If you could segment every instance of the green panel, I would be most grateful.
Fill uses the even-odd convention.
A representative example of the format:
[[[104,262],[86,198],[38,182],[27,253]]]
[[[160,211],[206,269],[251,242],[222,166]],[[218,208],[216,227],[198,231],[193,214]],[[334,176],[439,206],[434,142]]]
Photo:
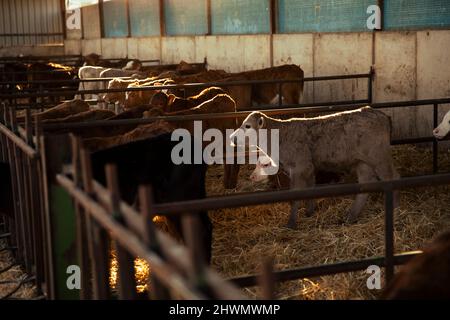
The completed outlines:
[[[165,22],[166,32],[167,35],[203,35],[207,33],[207,17],[206,0],[165,0],[164,3]]]
[[[128,37],[128,30],[127,11],[126,0],[112,0],[103,3],[103,15],[104,33],[105,37]]]
[[[211,30],[212,34],[247,34],[270,33],[270,19],[269,0],[211,0]]]
[[[50,185],[50,193],[49,197],[50,203],[50,215],[52,227],[52,231],[54,266],[56,286],[56,295],[57,299],[79,299],[79,290],[69,290],[65,284],[69,275],[66,272],[69,265],[79,265],[76,256],[75,242],[76,234],[76,225],[75,212],[72,200],[70,196],[62,187],[55,185]]]
[[[435,0],[431,1],[427,0],[384,0],[384,29],[391,30],[412,30],[434,28],[444,28],[450,26],[450,0]]]
[[[153,36],[160,35],[160,29],[159,6],[159,0],[134,0],[129,2],[130,17],[131,33],[132,36]]]
[[[299,32],[347,32],[370,31],[367,27],[367,19],[371,16],[367,13],[367,9],[370,5],[377,4],[377,0],[304,0],[300,1],[296,0],[279,0],[278,21],[278,30],[280,33]]]

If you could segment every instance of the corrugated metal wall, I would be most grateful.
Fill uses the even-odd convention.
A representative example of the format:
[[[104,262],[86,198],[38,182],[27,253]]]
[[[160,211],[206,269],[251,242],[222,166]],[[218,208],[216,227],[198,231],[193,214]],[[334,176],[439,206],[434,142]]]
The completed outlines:
[[[343,32],[368,31],[366,24],[368,16],[367,12],[368,5],[377,4],[377,0],[336,0],[332,1],[326,0],[279,0],[278,5],[278,31],[281,33],[306,32]]]
[[[384,25],[386,30],[405,30],[431,28],[442,28],[450,26],[450,0],[435,0],[431,1],[427,0],[384,0]]]
[[[5,47],[27,45],[49,44],[62,43],[64,39],[63,32],[63,25],[60,0],[0,0],[0,47]]]
[[[146,36],[155,36],[160,35],[159,0],[134,0],[129,2],[130,18],[131,32],[131,36],[137,36],[135,37]]]
[[[124,37],[128,36],[128,26],[127,5],[126,0],[114,0],[114,1],[103,2],[103,11],[104,33],[105,37]]]
[[[167,35],[199,35],[206,34],[208,30],[207,21],[207,10],[206,1],[202,0],[165,0],[164,3],[165,21],[166,31]]]
[[[211,0],[211,22],[212,34],[249,34],[270,33],[270,27],[269,0]]]

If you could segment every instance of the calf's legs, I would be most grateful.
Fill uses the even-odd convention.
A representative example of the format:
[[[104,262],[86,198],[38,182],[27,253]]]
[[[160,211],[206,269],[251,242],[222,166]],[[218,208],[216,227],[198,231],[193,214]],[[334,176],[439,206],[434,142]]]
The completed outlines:
[[[353,203],[347,218],[347,223],[354,223],[357,219],[364,206],[367,201],[369,194],[358,194],[355,199]],[[360,183],[364,183],[376,181],[376,174],[371,167],[364,163],[361,163],[357,166],[356,171],[359,184]]]
[[[388,161],[383,163],[383,165],[377,168],[377,174],[380,180],[385,180],[383,181],[391,180],[395,180],[400,179],[400,176],[393,164],[392,161]],[[399,193],[398,191],[394,191],[394,208],[397,208],[399,204]]]
[[[290,177],[291,188],[304,188],[313,186],[315,182],[315,178],[314,174],[303,174],[305,175],[292,173],[291,172]],[[297,221],[298,215],[298,209],[299,211],[301,201],[291,201],[291,207],[289,219],[286,227],[291,229],[295,229]],[[315,207],[315,200],[306,200],[306,216],[310,216],[314,213]],[[314,172],[313,170],[310,172]]]

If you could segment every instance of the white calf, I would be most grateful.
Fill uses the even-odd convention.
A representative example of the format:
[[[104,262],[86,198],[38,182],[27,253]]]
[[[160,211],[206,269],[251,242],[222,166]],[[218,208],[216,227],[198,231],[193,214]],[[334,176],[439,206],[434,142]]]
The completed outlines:
[[[442,139],[446,136],[447,136],[450,130],[450,112],[447,112],[442,121],[433,131],[433,135],[438,139]]]

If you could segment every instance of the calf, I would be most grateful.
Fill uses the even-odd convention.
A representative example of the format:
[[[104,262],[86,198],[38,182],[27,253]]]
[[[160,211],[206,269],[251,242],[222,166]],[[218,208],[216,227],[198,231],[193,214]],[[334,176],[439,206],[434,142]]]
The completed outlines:
[[[167,94],[163,92],[159,92],[152,97],[151,104],[154,105],[160,105],[166,103],[163,106],[163,111],[167,113],[171,112],[175,112],[192,109],[192,108],[196,107],[202,103],[215,97],[216,95],[225,93],[223,89],[216,87],[209,87],[200,92],[198,95],[186,98],[180,98],[172,94]],[[159,101],[165,101],[162,103]]]
[[[78,76],[80,80],[100,78],[100,73],[107,69],[106,68],[95,66],[82,66],[78,72]],[[80,82],[79,87],[79,91],[90,90],[101,90],[101,82],[97,81],[92,82]],[[82,99],[92,99],[97,98],[97,94],[84,94]],[[81,98],[81,96],[77,94],[76,98]]]
[[[167,116],[184,115],[206,114],[215,113],[229,113],[237,111],[235,103],[231,97],[225,94],[219,94],[214,97],[191,109],[176,112],[164,113],[159,109],[154,108],[148,111],[144,112],[144,118],[149,118],[153,116],[158,116],[163,115]],[[202,130],[213,129],[218,129],[225,135],[227,129],[233,129],[237,127],[236,120],[232,118],[226,119],[208,119],[202,121]],[[224,164],[224,184],[225,188],[230,189],[236,186],[239,167],[237,164]],[[178,128],[183,128],[187,130],[192,134],[194,134],[194,121],[190,120],[182,120],[184,121],[171,122]],[[226,147],[224,143],[224,155]]]
[[[48,109],[42,112],[40,112],[34,115],[36,117],[41,121],[45,121],[53,119],[58,119],[67,117],[75,115],[89,110],[89,104],[79,99],[74,99],[76,100],[67,101],[56,106]],[[16,118],[20,122],[25,121],[25,117],[23,116]]]
[[[252,103],[256,105],[265,104],[277,104],[280,98],[284,104],[298,104],[303,94],[304,82],[303,84],[304,72],[298,65],[283,65],[281,66],[273,67],[262,69],[242,72],[233,74],[228,76],[241,77],[247,80],[271,80],[275,79],[280,80],[302,80],[298,82],[283,83],[281,87],[281,98],[278,90],[279,84],[255,84],[251,86],[251,95]]]
[[[124,107],[126,109],[132,108],[141,105],[149,105],[153,95],[161,90],[157,90],[147,89],[149,90],[130,91],[125,93],[126,97]],[[128,88],[137,88],[147,86],[159,86],[168,84],[172,83],[170,79],[156,79],[158,80],[153,80],[149,82],[143,83],[133,83],[128,86]]]
[[[135,203],[138,185],[153,185],[155,203],[160,203],[206,198],[205,181],[206,164],[190,165],[185,164],[174,165],[171,158],[172,149],[178,142],[171,141],[171,134],[163,134],[155,137],[109,148],[91,154],[94,178],[104,185],[106,180],[104,165],[111,163],[117,165],[119,182],[121,196],[124,201],[130,204]],[[198,234],[202,242],[205,255],[205,262],[209,263],[211,258],[212,226],[207,211],[198,212],[201,223],[201,227]],[[181,224],[181,218],[177,215],[171,215],[166,218],[175,228],[184,240],[184,234]]]
[[[91,151],[97,151],[120,145],[121,145],[136,141],[150,138],[161,134],[173,132],[174,128],[172,125],[164,121],[157,121],[150,124],[141,125],[129,131],[124,133],[106,137],[101,137],[87,138],[83,140],[83,145]]]
[[[383,113],[368,107],[359,109],[315,118],[295,118],[287,120],[282,120],[271,118],[260,112],[252,112],[243,122],[239,130],[235,131],[230,138],[237,143],[238,132],[246,132],[252,129],[257,132],[262,129],[268,129],[269,134],[272,129],[279,129],[279,162],[280,168],[289,175],[290,184],[292,188],[299,188],[312,187],[315,183],[315,173],[320,170],[341,172],[356,171],[359,183],[381,180],[390,180],[398,178],[399,176],[393,164],[390,147],[390,135],[391,129],[389,117]],[[368,194],[358,194],[348,216],[349,223],[355,221],[367,201]],[[288,226],[288,227],[295,228],[300,201],[293,201]],[[308,201],[307,214],[311,215],[314,210],[314,201]],[[272,139],[268,138],[268,149],[271,149],[270,143]]]
[[[416,300],[429,299],[437,300],[446,299],[450,299],[450,232],[448,231],[438,236],[429,246],[424,249],[422,254],[413,258],[404,266],[400,270],[395,276],[393,280],[384,291],[380,298],[390,300],[399,300],[412,299]]]
[[[66,117],[62,118],[47,119],[42,121],[44,123],[64,123],[85,122],[92,121],[105,120],[116,115],[113,111],[98,109],[96,110],[90,110],[70,115]]]
[[[115,78],[109,81],[108,84],[107,89],[126,89],[129,85],[134,84],[141,84],[149,82],[155,80],[155,78],[138,79],[134,77],[136,75],[132,74],[132,79],[125,79]],[[114,103],[118,102],[122,106],[125,102],[126,97],[125,92],[109,92],[103,95],[103,100],[109,103]]]
[[[209,70],[200,73],[186,76],[182,76],[173,78],[171,79],[177,84],[201,83],[213,82],[224,78],[228,75],[225,71],[221,70]],[[198,87],[196,88],[174,89],[168,90],[168,93],[180,97],[186,97],[198,95],[204,88]]]
[[[154,107],[151,105],[142,105],[140,106],[134,107],[119,113],[116,115],[110,118],[107,119],[110,120],[116,120],[133,119],[142,118],[144,113],[144,112],[148,111]]]
[[[450,112],[447,112],[442,121],[433,131],[433,135],[438,139],[442,139],[446,137],[448,134],[450,130]]]

